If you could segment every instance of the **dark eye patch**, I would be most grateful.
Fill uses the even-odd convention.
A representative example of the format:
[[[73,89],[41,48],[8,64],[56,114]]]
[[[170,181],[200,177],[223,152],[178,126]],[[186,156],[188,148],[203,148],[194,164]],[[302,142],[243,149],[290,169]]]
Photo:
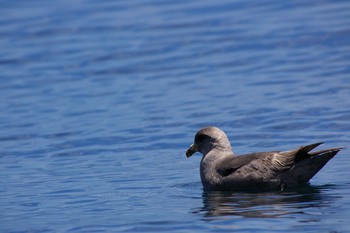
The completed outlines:
[[[199,143],[204,142],[202,141],[212,138],[210,136],[203,134],[199,134],[201,135],[196,135],[195,139],[195,143]]]

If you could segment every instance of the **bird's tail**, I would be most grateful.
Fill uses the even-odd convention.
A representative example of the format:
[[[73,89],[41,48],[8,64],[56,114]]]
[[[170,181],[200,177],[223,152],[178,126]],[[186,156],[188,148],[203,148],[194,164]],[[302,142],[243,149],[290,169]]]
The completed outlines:
[[[310,151],[322,143],[317,143],[313,144],[307,146],[301,147],[296,158],[298,160],[293,168],[288,172],[291,177],[294,177],[299,184],[306,183],[321,169],[322,169],[325,164],[339,152],[343,147],[332,148],[311,152]]]

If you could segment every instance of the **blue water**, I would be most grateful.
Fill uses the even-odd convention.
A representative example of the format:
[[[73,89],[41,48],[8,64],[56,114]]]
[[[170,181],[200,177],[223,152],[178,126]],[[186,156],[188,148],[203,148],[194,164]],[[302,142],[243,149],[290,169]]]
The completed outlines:
[[[259,193],[238,193],[203,192],[199,176],[199,155],[186,159],[185,153],[196,131],[203,126],[214,125],[226,130],[236,153],[240,154],[257,151],[288,150],[301,145],[321,141],[327,142],[320,147],[350,146],[350,1],[223,1],[209,0],[188,1],[130,0],[126,1],[68,0],[39,1],[13,0],[0,2],[0,232],[286,232],[350,232],[350,212],[349,149],[344,149],[315,176],[308,187],[283,192]]]

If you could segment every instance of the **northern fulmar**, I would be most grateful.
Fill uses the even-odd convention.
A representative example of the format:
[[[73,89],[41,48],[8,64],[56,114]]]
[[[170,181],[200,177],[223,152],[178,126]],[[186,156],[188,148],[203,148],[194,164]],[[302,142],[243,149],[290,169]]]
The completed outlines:
[[[323,143],[317,143],[299,147],[295,149],[286,151],[258,152],[239,156],[234,154],[230,143],[224,131],[216,127],[207,127],[199,130],[195,135],[194,142],[186,152],[188,158],[196,152],[199,152],[203,154],[200,164],[200,175],[204,190],[264,190],[269,189],[282,190],[288,187],[291,187],[306,183],[332,158],[343,148],[331,148],[312,152],[310,151]]]

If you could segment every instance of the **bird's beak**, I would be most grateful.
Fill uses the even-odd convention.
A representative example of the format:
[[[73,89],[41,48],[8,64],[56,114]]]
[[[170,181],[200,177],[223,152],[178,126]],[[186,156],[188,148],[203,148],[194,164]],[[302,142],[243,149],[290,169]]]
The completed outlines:
[[[193,143],[190,147],[186,152],[186,154],[187,158],[191,157],[194,153],[198,151],[198,149],[197,145]]]

